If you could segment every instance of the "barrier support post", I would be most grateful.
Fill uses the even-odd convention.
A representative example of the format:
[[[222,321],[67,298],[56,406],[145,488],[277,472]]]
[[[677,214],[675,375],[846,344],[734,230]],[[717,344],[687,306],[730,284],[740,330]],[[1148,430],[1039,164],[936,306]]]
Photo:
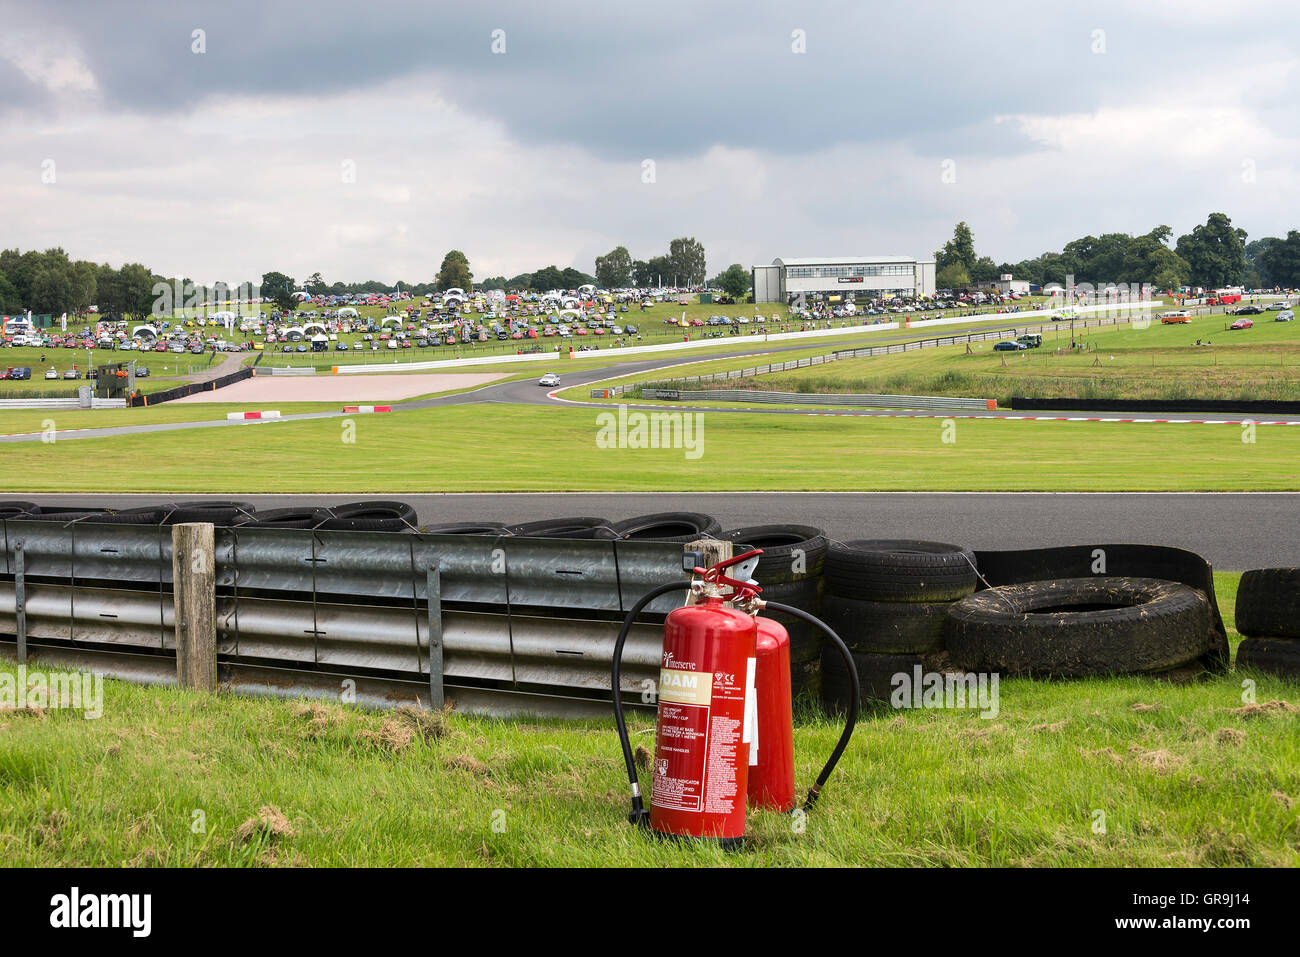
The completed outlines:
[[[23,542],[15,542],[15,604],[16,618],[17,660],[19,664],[25,664],[27,660],[27,644],[25,604],[25,557],[23,549]]]
[[[214,526],[209,523],[185,523],[172,526],[173,593],[178,685],[208,692],[216,691],[216,638]]]

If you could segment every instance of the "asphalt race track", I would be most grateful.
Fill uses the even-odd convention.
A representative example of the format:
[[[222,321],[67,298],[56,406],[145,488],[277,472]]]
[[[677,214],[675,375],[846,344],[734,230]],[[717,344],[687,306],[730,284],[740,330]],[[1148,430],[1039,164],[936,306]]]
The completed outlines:
[[[599,408],[556,398],[553,392],[535,384],[546,371],[561,375],[561,390],[614,379],[620,376],[707,360],[765,356],[808,348],[807,343],[764,349],[756,346],[740,351],[694,358],[678,356],[631,361],[597,369],[565,373],[566,359],[560,358],[548,365],[539,364],[534,374],[524,379],[486,386],[453,395],[394,404],[393,409],[407,410],[473,404],[523,404]],[[1158,418],[1123,416],[1112,413],[1083,413],[1029,415],[1008,410],[973,410],[912,413],[894,410],[862,410],[838,408],[821,411],[765,407],[749,408],[701,407],[678,403],[668,406],[674,411],[731,414],[740,412],[774,415],[823,415],[873,417],[892,417],[1034,419],[1047,421],[1172,422],[1235,424],[1242,416],[1208,416],[1203,413],[1164,413]],[[65,430],[57,431],[57,440],[110,437],[119,435],[204,428],[263,426],[279,422],[341,417],[346,414],[341,411],[291,414],[269,421],[234,421],[220,420]],[[0,443],[42,441],[41,432],[0,434]],[[1300,416],[1261,416],[1258,425],[1300,425]],[[630,409],[664,410],[664,405],[627,404]],[[312,381],[336,377],[313,376]],[[905,340],[892,338],[875,344]],[[932,338],[928,335],[904,338]]]
[[[799,523],[821,527],[842,540],[857,538],[912,538],[956,542],[982,549],[1043,547],[1073,544],[1122,543],[1162,544],[1187,548],[1205,557],[1220,571],[1239,571],[1258,567],[1300,566],[1300,537],[1295,534],[1300,507],[1300,493],[1087,493],[771,492],[541,493],[354,495],[181,495],[177,499],[234,498],[255,502],[259,509],[309,504],[333,504],[370,498],[398,498],[415,506],[421,523],[477,519],[509,523],[568,516],[601,516],[614,520],[668,509],[705,512],[717,517],[726,528],[769,523]],[[167,500],[162,495],[43,495],[26,493],[16,497],[47,504],[126,507]]]

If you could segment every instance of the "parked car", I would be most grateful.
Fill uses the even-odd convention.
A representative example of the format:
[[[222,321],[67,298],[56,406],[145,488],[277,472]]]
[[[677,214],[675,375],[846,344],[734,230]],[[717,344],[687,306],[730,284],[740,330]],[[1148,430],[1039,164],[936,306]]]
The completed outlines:
[[[1036,348],[1041,346],[1042,342],[1042,337],[1038,334],[1028,334],[1018,337],[1015,341],[1025,344],[1025,348]]]
[[[77,371],[74,367],[73,369],[65,370],[62,377],[66,380],[74,380],[79,377]]]
[[[1253,321],[1248,318],[1239,318],[1231,324],[1229,328],[1232,330],[1248,329],[1253,327]]]
[[[140,378],[149,377],[151,373],[149,367],[145,366],[136,366],[134,372],[136,378]]]
[[[993,347],[993,351],[1020,351],[1028,349],[1029,346],[1018,340],[1004,340],[996,343]]]
[[[1165,312],[1161,314],[1160,318],[1161,324],[1171,324],[1190,323],[1191,319],[1190,311],[1182,310]]]
[[[1246,315],[1258,315],[1262,314],[1267,310],[1257,305],[1246,305],[1238,308],[1234,314],[1239,316]]]
[[[10,370],[8,377],[12,380],[30,380],[31,376],[31,370],[27,367],[15,367]]]
[[[560,383],[559,376],[553,373],[547,373],[538,380],[538,386],[549,387],[557,387]]]
[[[1287,322],[1294,321],[1295,317],[1292,310],[1287,309],[1279,312],[1275,317],[1275,322]]]
[[[55,380],[59,379],[59,374],[56,369],[50,368],[44,373],[44,379],[49,380]]]

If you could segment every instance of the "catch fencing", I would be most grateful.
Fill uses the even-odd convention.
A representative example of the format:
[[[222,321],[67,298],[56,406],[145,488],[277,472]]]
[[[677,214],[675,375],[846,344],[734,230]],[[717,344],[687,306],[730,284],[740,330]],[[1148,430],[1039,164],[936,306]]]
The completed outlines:
[[[644,594],[665,581],[686,578],[701,557],[672,543],[218,527],[215,531],[216,626],[219,679],[228,686],[253,693],[338,696],[349,681],[361,702],[389,706],[402,701],[491,713],[605,714],[609,708],[611,655],[624,615]],[[132,680],[162,682],[176,679],[176,625],[173,612],[172,527],[9,520],[0,522],[0,646],[13,641],[20,660],[29,655]],[[661,625],[637,623],[627,642],[622,691],[635,701],[658,680]],[[653,601],[646,611],[657,621],[684,600],[684,592]]]

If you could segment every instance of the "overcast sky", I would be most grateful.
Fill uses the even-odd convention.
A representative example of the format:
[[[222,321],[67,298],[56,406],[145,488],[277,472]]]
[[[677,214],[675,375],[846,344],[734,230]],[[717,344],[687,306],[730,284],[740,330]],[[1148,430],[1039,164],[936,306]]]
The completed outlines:
[[[73,258],[142,262],[163,274],[236,282],[276,268],[300,279],[318,269],[327,280],[429,281],[448,248],[464,249],[478,278],[554,264],[593,271],[595,257],[622,243],[639,259],[665,252],[670,238],[689,234],[705,244],[710,276],[729,264],[818,255],[930,255],[963,219],[974,229],[977,250],[1000,261],[1027,258],[1090,232],[1143,232],[1163,222],[1184,233],[1212,211],[1225,211],[1254,238],[1299,228],[1300,15],[1294,3],[1169,0],[1079,3],[766,2],[528,3],[246,2],[0,2],[0,246],[64,247]]]

